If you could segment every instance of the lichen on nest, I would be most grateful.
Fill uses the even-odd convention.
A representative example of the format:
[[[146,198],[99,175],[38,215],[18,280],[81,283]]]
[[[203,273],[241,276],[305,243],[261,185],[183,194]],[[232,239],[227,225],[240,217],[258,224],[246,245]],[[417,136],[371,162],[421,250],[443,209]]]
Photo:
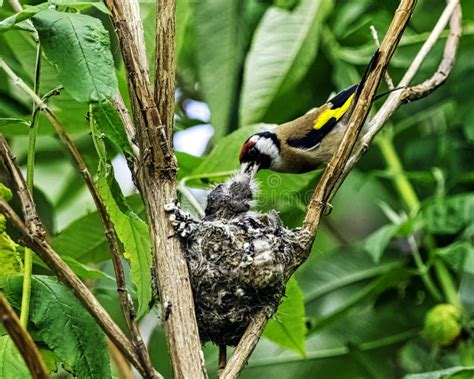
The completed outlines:
[[[248,174],[239,174],[214,188],[209,194],[205,217],[201,220],[197,220],[180,208],[178,204],[170,204],[166,208],[170,213],[170,219],[182,241],[191,279],[198,325],[202,342],[211,341],[217,344],[236,346],[252,317],[262,310],[270,317],[275,312],[284,294],[286,280],[303,261],[310,238],[308,232],[299,229],[291,230],[285,228],[276,212],[262,213],[251,211],[257,186]]]

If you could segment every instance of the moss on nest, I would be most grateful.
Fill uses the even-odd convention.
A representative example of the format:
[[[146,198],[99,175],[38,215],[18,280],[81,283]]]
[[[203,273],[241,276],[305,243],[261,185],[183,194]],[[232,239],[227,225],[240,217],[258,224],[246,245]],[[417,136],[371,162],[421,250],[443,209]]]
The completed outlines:
[[[256,187],[249,175],[239,175],[213,189],[209,195],[205,218],[197,221],[177,205],[169,205],[166,209],[172,213],[170,218],[182,240],[191,278],[196,310],[196,314],[202,342],[211,341],[217,344],[234,346],[238,343],[249,322],[254,315],[262,310],[270,317],[276,310],[283,296],[287,279],[302,262],[310,238],[308,233],[300,230],[290,230],[285,228],[276,212],[260,213],[250,211],[255,193]]]

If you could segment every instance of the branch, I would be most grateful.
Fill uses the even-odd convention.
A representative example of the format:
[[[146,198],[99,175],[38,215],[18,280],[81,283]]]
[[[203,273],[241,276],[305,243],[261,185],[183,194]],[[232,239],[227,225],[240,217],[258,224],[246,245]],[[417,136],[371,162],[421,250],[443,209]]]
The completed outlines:
[[[49,378],[40,353],[27,331],[20,325],[20,322],[16,314],[11,307],[3,293],[0,292],[0,325],[2,323],[22,356],[31,374],[34,379],[47,379]]]
[[[160,116],[166,126],[166,133],[168,140],[171,140],[173,130],[175,79],[176,64],[175,49],[175,15],[176,7],[175,0],[161,0],[156,2],[157,6],[156,37],[155,62],[155,74],[154,99],[160,113]]]
[[[45,231],[40,221],[30,193],[27,189],[24,179],[13,155],[4,137],[0,133],[0,160],[6,168],[21,202],[25,219],[25,224],[20,218],[3,199],[0,199],[0,211],[23,235],[26,245],[37,253],[41,258],[59,278],[62,282],[72,289],[74,294],[84,305],[104,331],[121,351],[139,371],[142,375],[146,376],[149,370],[143,367],[142,359],[137,352],[141,352],[128,339],[103,308],[91,292],[54,250],[47,241]]]
[[[140,334],[135,316],[135,312],[127,291],[124,273],[121,260],[120,248],[120,244],[110,217],[102,200],[98,192],[93,179],[78,149],[55,114],[42,99],[17,76],[4,61],[0,57],[0,65],[17,86],[29,95],[39,108],[43,110],[62,142],[66,147],[83,178],[93,199],[105,230],[106,237],[112,256],[112,260],[115,273],[118,294],[120,299],[123,314],[130,331],[133,343],[143,366],[148,377],[155,377],[155,372],[152,366],[147,349]]]
[[[111,19],[119,39],[128,77],[128,86],[131,100],[136,133],[135,138],[140,150],[140,157],[136,179],[146,206],[153,251],[153,268],[154,280],[162,304],[172,304],[171,312],[165,323],[165,330],[175,378],[203,378],[207,376],[205,369],[195,314],[193,298],[186,261],[177,238],[172,238],[175,234],[163,206],[174,201],[176,197],[176,159],[171,148],[171,136],[173,124],[174,104],[175,47],[174,40],[175,21],[174,12],[175,7],[174,0],[160,0],[157,25],[159,32],[157,36],[157,79],[155,86],[156,103],[150,87],[138,1],[103,0],[111,13]]]
[[[453,7],[454,7],[450,21],[450,33],[446,41],[442,59],[437,70],[430,79],[428,79],[418,85],[407,88],[404,92],[402,99],[403,102],[407,102],[417,100],[425,97],[435,90],[445,82],[453,68],[462,32],[462,19],[461,6],[457,0],[450,3],[449,0],[445,12],[447,12],[446,18]]]
[[[149,78],[149,69],[146,57],[142,23],[140,16],[139,2],[135,0],[124,1],[116,0],[103,0],[111,14],[111,19],[119,39],[128,78],[129,90],[137,136],[137,140],[141,155],[141,160],[151,169],[156,170],[166,168],[171,174],[176,171],[176,160],[172,152],[169,141],[151,90]],[[150,156],[153,159],[144,159]]]
[[[230,379],[237,378],[240,372],[246,364],[257,344],[263,331],[267,321],[268,320],[264,312],[257,314],[247,328],[229,361],[219,377],[219,379]]]

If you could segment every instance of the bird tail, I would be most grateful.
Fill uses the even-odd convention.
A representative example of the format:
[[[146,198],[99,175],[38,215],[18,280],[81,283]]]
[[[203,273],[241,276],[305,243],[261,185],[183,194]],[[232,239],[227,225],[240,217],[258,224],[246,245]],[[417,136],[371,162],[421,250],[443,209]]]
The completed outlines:
[[[380,54],[380,50],[378,48],[373,55],[359,83],[355,94],[353,104],[357,101],[370,73],[372,72],[376,65]]]

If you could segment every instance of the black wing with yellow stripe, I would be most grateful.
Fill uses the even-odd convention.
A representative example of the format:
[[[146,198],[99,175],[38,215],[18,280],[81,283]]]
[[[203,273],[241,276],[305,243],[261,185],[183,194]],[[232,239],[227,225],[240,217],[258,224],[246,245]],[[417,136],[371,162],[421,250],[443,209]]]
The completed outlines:
[[[296,139],[288,139],[287,144],[293,147],[308,150],[317,148],[325,136],[336,126],[338,121],[342,118],[349,108],[354,98],[356,92],[359,85],[357,84],[349,88],[340,92],[328,101],[331,107],[321,112],[315,120],[312,129],[304,137]]]

